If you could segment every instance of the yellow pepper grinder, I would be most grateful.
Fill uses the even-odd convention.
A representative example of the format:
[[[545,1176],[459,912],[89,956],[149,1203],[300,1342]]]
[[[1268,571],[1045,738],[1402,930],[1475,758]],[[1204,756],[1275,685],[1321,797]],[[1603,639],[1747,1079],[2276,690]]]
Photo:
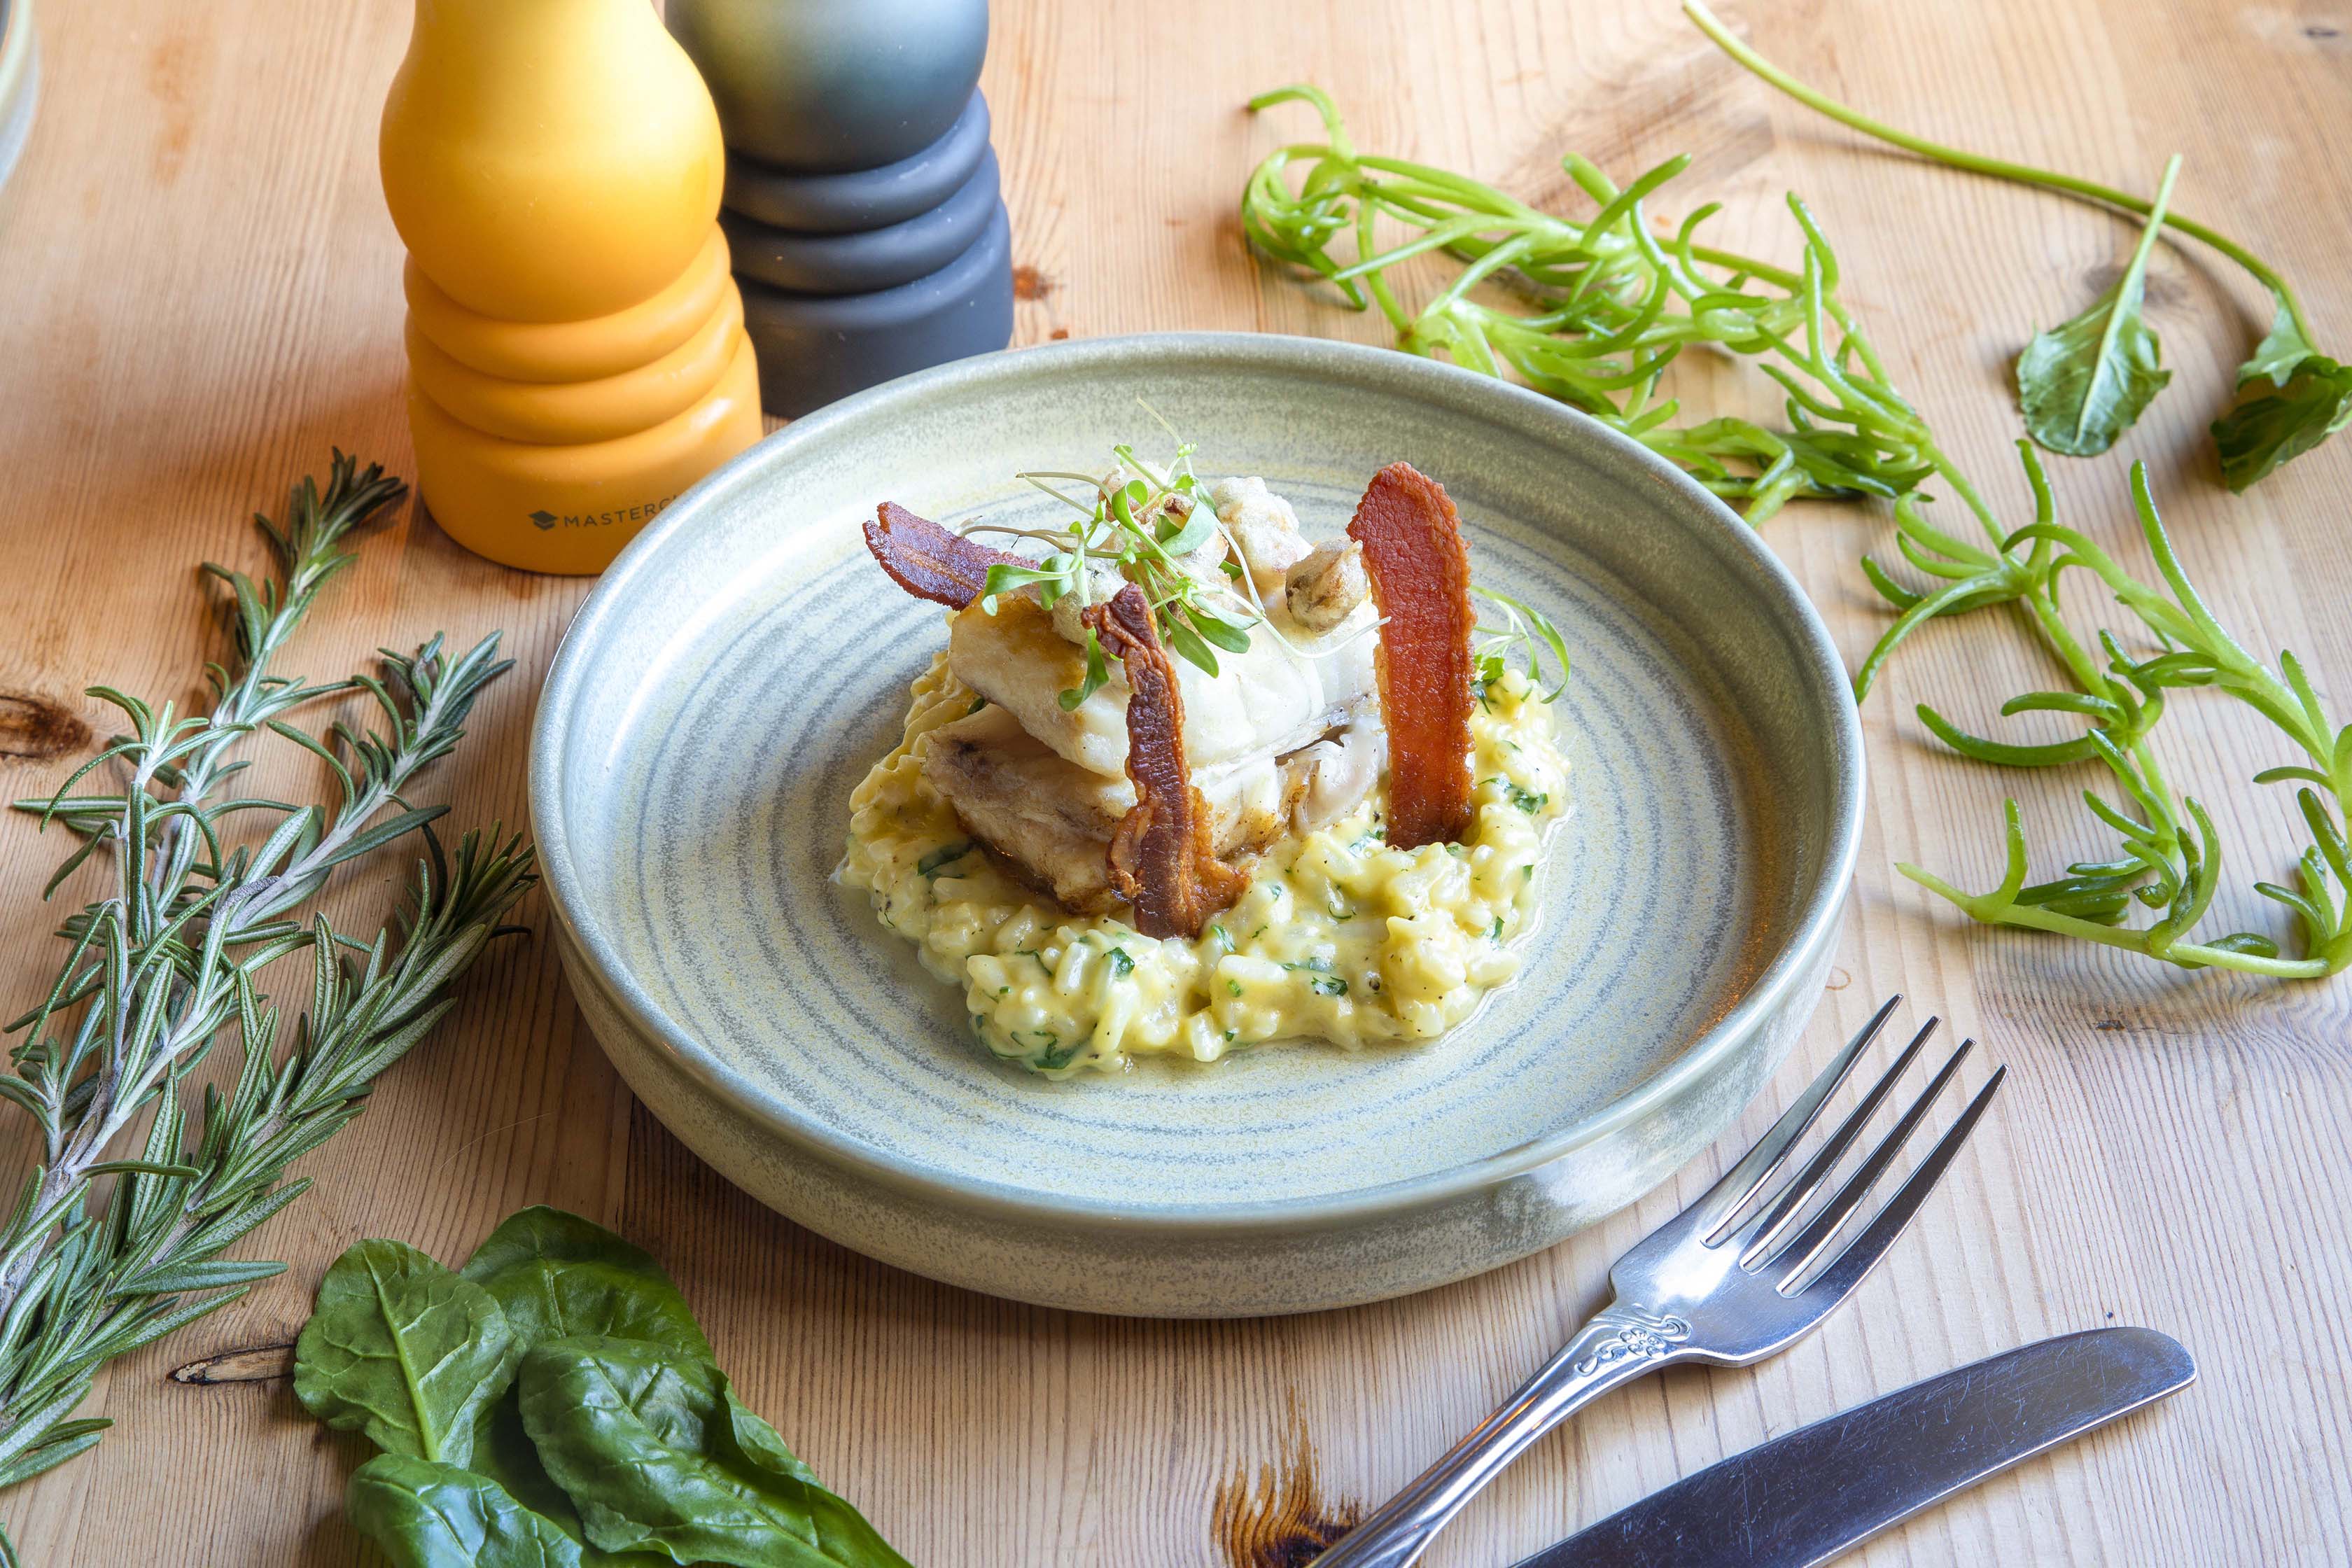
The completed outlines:
[[[379,156],[387,205],[407,248],[409,412],[423,498],[446,531],[469,550],[504,564],[552,573],[594,574],[682,489],[761,437],[756,368],[718,217],[725,155],[713,103],[697,70],[644,0],[418,0],[409,51],[386,100]]]

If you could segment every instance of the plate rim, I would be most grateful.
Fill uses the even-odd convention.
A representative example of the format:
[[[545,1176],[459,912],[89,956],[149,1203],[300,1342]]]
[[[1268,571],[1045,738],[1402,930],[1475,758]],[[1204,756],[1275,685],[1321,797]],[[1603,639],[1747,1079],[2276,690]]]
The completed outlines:
[[[1207,1235],[1304,1228],[1426,1210],[1522,1176],[1648,1115],[1776,1017],[1822,946],[1836,942],[1863,836],[1866,771],[1858,707],[1831,633],[1801,585],[1746,521],[1675,465],[1588,416],[1514,384],[1395,350],[1339,340],[1258,332],[1180,331],[1066,340],[973,356],[884,383],[787,424],[690,487],[624,549],[575,613],[551,660],[531,722],[527,795],[548,907],[591,974],[566,979],[592,983],[639,1037],[660,1045],[670,1065],[740,1115],[831,1165],[910,1195],[1013,1223],[1077,1221],[1100,1229]],[[1633,466],[1715,522],[1764,577],[1832,700],[1832,792],[1829,854],[1796,914],[1794,932],[1740,998],[1668,1065],[1581,1119],[1538,1138],[1444,1170],[1331,1194],[1229,1203],[1129,1204],[1042,1193],[982,1179],[944,1177],[796,1112],[674,1023],[641,987],[587,914],[561,806],[562,739],[597,636],[670,538],[694,524],[704,496],[721,492],[742,468],[776,462],[778,450],[821,445],[835,427],[901,401],[929,398],[947,389],[1119,363],[1143,352],[1376,384],[1511,425],[1548,425]]]

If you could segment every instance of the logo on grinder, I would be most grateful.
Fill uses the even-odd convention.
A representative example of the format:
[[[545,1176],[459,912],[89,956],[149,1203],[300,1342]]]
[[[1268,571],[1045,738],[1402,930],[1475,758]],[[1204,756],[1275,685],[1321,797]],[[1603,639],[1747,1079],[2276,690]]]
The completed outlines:
[[[648,521],[675,500],[676,497],[672,495],[649,503],[608,511],[574,514],[557,514],[541,508],[527,514],[527,520],[541,531],[551,531],[560,524],[565,528],[610,526],[622,523],[639,524]]]

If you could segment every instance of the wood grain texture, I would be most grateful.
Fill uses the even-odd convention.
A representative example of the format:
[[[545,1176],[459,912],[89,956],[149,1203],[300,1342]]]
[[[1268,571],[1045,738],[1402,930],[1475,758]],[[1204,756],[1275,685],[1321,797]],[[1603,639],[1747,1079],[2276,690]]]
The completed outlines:
[[[1884,1272],[1819,1335],[1755,1371],[1673,1373],[1609,1399],[1508,1473],[1430,1556],[1440,1568],[1503,1563],[1731,1450],[1919,1377],[2042,1334],[2120,1321],[2173,1331],[2203,1367],[2191,1393],[1884,1536],[1854,1560],[1885,1564],[2337,1563],[2352,1559],[2352,984],[2287,989],[1974,929],[1892,873],[1897,858],[1992,882],[2001,789],[2018,787],[2043,855],[2091,849],[2068,778],[2001,780],[1929,749],[1911,710],[1923,699],[1979,725],[2035,674],[2021,644],[1938,626],[1910,647],[1865,712],[1873,811],[1839,969],[1809,1039],[1733,1138],[1628,1213],[1519,1266],[1413,1299],[1306,1319],[1219,1324],[1115,1321],[980,1299],[876,1265],[768,1214],[708,1171],[632,1102],[586,1034],[545,940],[505,946],[467,981],[460,1008],[307,1170],[319,1187],[259,1237],[292,1273],[104,1376],[89,1407],[121,1423],[100,1448],[0,1502],[32,1563],[342,1563],[371,1561],[338,1509],[358,1447],[299,1416],[278,1368],[320,1271],[358,1237],[396,1235],[454,1260],[515,1205],[551,1201],[622,1227],[673,1269],[751,1401],[919,1563],[1269,1565],[1300,1561],[1318,1528],[1396,1487],[1534,1366],[1601,1297],[1609,1260],[1701,1188],[1884,994],[1900,988],[1979,1037],[2014,1073],[1999,1110]],[[45,4],[45,103],[23,164],[0,200],[1,789],[40,790],[105,714],[77,691],[94,679],[172,694],[225,645],[193,565],[260,556],[239,520],[341,445],[404,468],[397,247],[374,178],[374,121],[408,26],[401,0]],[[1664,0],[1629,4],[1003,0],[986,75],[1023,277],[1020,340],[1182,327],[1378,336],[1377,324],[1245,258],[1233,211],[1245,170],[1304,117],[1257,125],[1237,108],[1253,90],[1310,77],[1339,95],[1359,141],[1561,198],[1557,155],[1578,146],[1621,172],[1679,149],[1699,155],[1685,200],[1722,199],[1724,238],[1788,251],[1782,190],[1802,190],[1827,226],[1892,370],[2005,509],[2022,506],[2004,364],[2029,331],[2077,310],[2129,250],[2126,227],[2057,200],[1916,166],[1802,114],[1719,60]],[[2341,127],[2352,107],[2352,16],[2336,0],[2147,5],[2128,0],[2009,0],[1925,8],[1880,0],[1750,1],[1736,19],[1774,58],[1920,132],[2145,189],[2175,148],[2189,153],[2176,205],[2234,233],[2302,282],[2314,318],[2352,342]],[[2294,646],[2341,706],[2352,702],[2346,443],[2233,500],[2221,490],[2203,427],[2268,307],[2212,257],[2162,247],[2148,292],[2176,382],[2112,458],[2055,466],[2069,515],[2133,559],[2123,459],[2146,458],[2184,554],[2224,617],[2266,649]],[[412,507],[382,528],[299,644],[298,668],[339,673],[379,641],[504,629],[520,668],[483,700],[460,762],[428,790],[467,821],[522,818],[532,692],[584,585],[506,572],[465,555]],[[2233,858],[2222,922],[2272,925],[2247,884],[2287,868],[2285,802],[2243,782],[2277,755],[2258,728],[2201,701],[2165,739],[2170,765],[2214,810]],[[1874,509],[1798,507],[1768,530],[1856,659],[1884,625],[1853,564],[1888,532]],[[50,916],[31,900],[58,847],[20,819],[0,826],[0,1005],[13,1011],[48,972]],[[1702,368],[1684,386],[1701,405],[1764,405],[1753,377]],[[389,890],[387,866],[350,894],[358,910]]]

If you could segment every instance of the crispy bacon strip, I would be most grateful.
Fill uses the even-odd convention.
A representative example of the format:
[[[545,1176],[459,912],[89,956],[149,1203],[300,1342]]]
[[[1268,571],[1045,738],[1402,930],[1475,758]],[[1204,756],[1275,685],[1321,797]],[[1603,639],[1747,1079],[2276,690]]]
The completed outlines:
[[[1126,813],[1114,833],[1107,858],[1111,884],[1133,907],[1138,931],[1151,937],[1197,937],[1211,916],[1235,901],[1248,879],[1216,859],[1206,804],[1192,784],[1181,742],[1183,707],[1173,670],[1141,590],[1129,583],[1108,603],[1087,608],[1083,615],[1107,653],[1120,659],[1130,691],[1126,711],[1129,745],[1126,771],[1137,792],[1137,804]]]
[[[1460,839],[1471,825],[1473,685],[1472,638],[1475,619],[1470,595],[1467,552],[1455,509],[1441,485],[1404,462],[1382,468],[1370,482],[1348,529],[1349,535],[1361,544],[1373,597],[1381,616],[1378,673],[1391,763],[1387,843],[1402,848]]]
[[[911,512],[892,501],[878,506],[876,518],[864,523],[864,534],[870,552],[889,577],[911,595],[961,610],[982,594],[989,566],[1000,563],[1025,566],[1034,564],[1021,557],[985,546]]]

